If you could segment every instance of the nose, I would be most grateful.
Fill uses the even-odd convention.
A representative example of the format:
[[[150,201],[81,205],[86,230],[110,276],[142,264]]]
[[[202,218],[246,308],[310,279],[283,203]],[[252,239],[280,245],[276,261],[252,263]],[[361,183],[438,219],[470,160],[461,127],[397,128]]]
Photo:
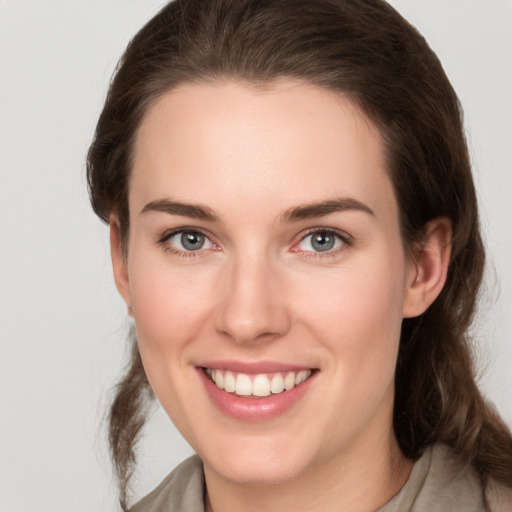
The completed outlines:
[[[290,327],[290,313],[287,306],[286,294],[280,274],[279,269],[272,266],[270,262],[264,258],[253,258],[237,261],[228,266],[227,270],[222,277],[221,289],[216,318],[216,325],[217,331],[231,338],[239,344],[275,339],[285,334]]]

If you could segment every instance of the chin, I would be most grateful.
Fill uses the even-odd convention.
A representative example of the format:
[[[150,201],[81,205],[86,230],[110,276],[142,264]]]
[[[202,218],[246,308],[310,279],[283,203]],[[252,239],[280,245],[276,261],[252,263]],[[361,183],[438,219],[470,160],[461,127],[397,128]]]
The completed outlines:
[[[214,455],[208,450],[204,453],[199,453],[205,465],[209,466],[212,470],[227,480],[241,484],[254,485],[274,485],[292,480],[305,471],[312,460],[307,453],[301,452],[300,447],[304,442],[290,444],[285,442],[256,439],[251,442],[247,442],[233,440],[227,449],[217,450]]]
[[[295,466],[288,461],[271,461],[267,463],[262,461],[253,461],[241,460],[234,464],[216,464],[210,466],[213,470],[227,480],[240,485],[257,485],[261,486],[270,485],[279,485],[295,479],[301,472],[300,468]]]

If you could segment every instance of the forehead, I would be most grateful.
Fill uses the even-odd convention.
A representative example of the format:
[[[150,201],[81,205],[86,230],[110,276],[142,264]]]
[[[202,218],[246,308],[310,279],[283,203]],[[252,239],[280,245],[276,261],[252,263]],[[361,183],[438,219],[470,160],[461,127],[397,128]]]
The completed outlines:
[[[283,209],[302,203],[324,200],[329,197],[349,196],[370,201],[376,206],[394,198],[385,163],[385,153],[380,132],[347,97],[313,85],[283,80],[262,89],[231,82],[183,85],[164,95],[150,108],[141,124],[135,144],[133,172],[130,185],[130,205],[140,209],[146,202],[165,197],[207,204],[215,208],[234,197],[248,206],[275,208],[278,203]]]

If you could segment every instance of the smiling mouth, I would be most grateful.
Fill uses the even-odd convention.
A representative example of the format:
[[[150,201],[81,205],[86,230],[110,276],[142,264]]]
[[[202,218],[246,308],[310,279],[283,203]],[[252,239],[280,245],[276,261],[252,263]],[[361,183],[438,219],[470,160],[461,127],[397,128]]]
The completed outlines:
[[[208,368],[203,368],[204,372],[213,383],[220,389],[238,396],[248,398],[262,398],[288,391],[298,386],[311,377],[314,370],[305,370],[284,372],[279,372],[267,374],[265,373],[252,375],[224,370]]]

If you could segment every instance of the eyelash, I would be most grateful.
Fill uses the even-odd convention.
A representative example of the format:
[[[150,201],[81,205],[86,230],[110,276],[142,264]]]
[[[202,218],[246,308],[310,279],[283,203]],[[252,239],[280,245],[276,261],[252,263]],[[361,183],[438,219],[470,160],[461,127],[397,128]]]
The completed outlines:
[[[341,252],[345,250],[352,245],[352,238],[347,233],[331,228],[314,227],[316,228],[308,230],[292,248],[292,252],[301,252],[303,257],[308,259],[311,258],[332,258],[337,256]],[[302,251],[296,248],[309,237],[313,235],[317,235],[321,234],[325,236],[332,236],[336,239],[341,242],[340,246],[324,251]]]
[[[346,233],[332,228],[325,228],[317,227],[307,231],[293,246],[291,251],[295,253],[301,253],[302,257],[307,259],[314,258],[331,258],[337,256],[339,252],[343,251],[352,245],[353,241],[351,237]],[[214,247],[219,247],[216,243],[211,241],[211,237],[199,228],[188,228],[184,227],[166,231],[157,241],[164,251],[183,258],[193,258],[202,256],[205,249],[191,250],[184,250],[178,249],[169,244],[169,240],[176,235],[187,233],[194,234],[199,234],[205,237]],[[309,237],[316,234],[322,234],[326,236],[334,236],[337,240],[341,242],[341,246],[323,251],[313,251],[301,250],[297,248],[301,243]]]
[[[183,227],[167,231],[159,238],[157,243],[162,247],[165,252],[184,258],[193,258],[201,256],[203,250],[199,249],[195,251],[178,249],[169,244],[169,240],[176,235],[188,233],[193,234],[199,234],[203,236],[215,246],[218,246],[212,241],[210,236],[200,229],[196,228],[191,228]]]

